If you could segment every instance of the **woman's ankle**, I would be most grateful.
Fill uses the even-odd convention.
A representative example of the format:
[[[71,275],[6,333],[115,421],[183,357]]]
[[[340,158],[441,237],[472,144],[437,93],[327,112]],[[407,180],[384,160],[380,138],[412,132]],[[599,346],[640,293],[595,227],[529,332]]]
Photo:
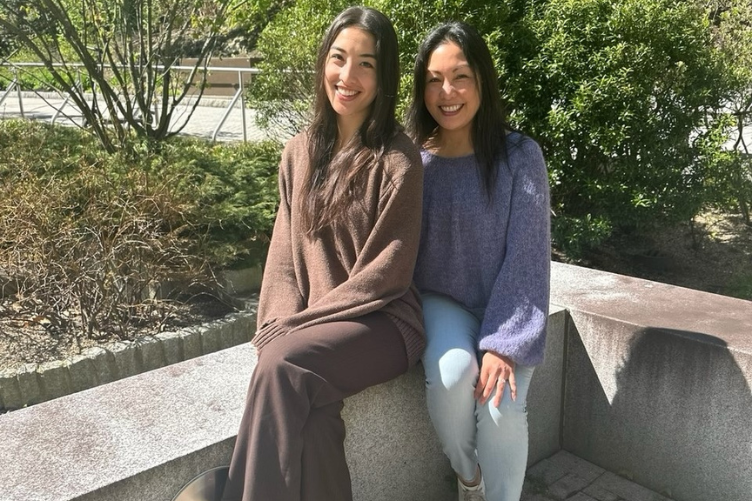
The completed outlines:
[[[464,479],[458,474],[457,475],[458,481],[464,485],[468,487],[475,487],[480,484],[481,480],[481,473],[479,465],[476,469],[476,472],[474,478],[468,481]]]

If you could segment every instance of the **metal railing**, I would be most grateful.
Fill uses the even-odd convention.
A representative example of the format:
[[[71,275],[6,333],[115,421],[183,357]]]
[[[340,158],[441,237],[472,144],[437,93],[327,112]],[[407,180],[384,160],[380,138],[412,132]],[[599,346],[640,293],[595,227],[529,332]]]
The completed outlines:
[[[246,68],[211,66],[206,68],[207,76],[207,86],[200,98],[212,96],[205,91],[212,88],[211,73],[233,72],[237,74],[237,89],[226,107],[219,121],[212,132],[211,138],[214,142],[236,104],[240,101],[241,107],[243,141],[247,143],[247,121],[246,117],[247,105],[244,95],[245,86],[252,80],[244,81],[244,75],[256,75],[261,72],[256,68]],[[23,91],[18,73],[19,69],[36,67],[43,68],[47,66],[43,63],[20,62],[18,63],[0,62],[0,67],[8,67],[12,73],[13,77],[5,90],[0,95],[0,107],[15,90],[17,96],[20,114],[22,118],[26,118],[23,100]],[[69,103],[72,95],[50,85],[50,89],[57,93],[63,101],[62,105],[56,106],[48,102],[46,103],[56,111],[49,121],[54,124],[61,115],[66,116],[62,111]],[[60,64],[53,64],[53,66],[79,68],[79,75],[76,85],[81,87],[80,69],[85,65],[78,63],[71,63],[66,65]],[[169,70],[182,71],[192,71],[194,66],[172,66]],[[158,102],[151,103],[154,107],[154,116],[157,117]],[[187,99],[198,98],[198,91],[196,96],[186,95]],[[102,65],[105,70],[110,65]],[[157,69],[165,69],[158,65]]]

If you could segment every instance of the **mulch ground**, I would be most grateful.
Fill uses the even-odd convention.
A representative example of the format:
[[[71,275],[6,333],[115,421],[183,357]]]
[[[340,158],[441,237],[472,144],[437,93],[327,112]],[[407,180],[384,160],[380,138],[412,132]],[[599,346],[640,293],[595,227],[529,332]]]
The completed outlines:
[[[12,298],[0,298],[0,369],[14,369],[26,363],[39,363],[66,358],[79,353],[86,348],[104,345],[113,341],[132,340],[145,336],[167,331],[172,331],[206,322],[223,316],[232,311],[232,307],[209,296],[199,296],[188,302],[165,302],[159,306],[159,314],[152,319],[121,333],[115,334],[107,330],[98,331],[91,337],[83,335],[80,320],[73,311],[63,326],[35,312],[25,310]]]
[[[716,212],[709,212],[697,218],[694,224],[684,223],[655,232],[620,236],[611,240],[592,253],[580,264],[589,267],[709,292],[752,300],[752,227],[745,224],[741,216],[723,214]]]

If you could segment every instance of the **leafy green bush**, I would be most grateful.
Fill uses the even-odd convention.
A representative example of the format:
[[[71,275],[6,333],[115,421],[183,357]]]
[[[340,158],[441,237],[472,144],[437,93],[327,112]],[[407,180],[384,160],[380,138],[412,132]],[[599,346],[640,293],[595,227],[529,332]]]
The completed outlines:
[[[712,205],[717,208],[726,211],[738,210],[747,225],[752,225],[750,218],[752,199],[752,155],[737,150],[721,151],[713,156],[714,162],[713,170],[715,174],[709,184],[708,188],[712,193]]]
[[[298,132],[308,120],[314,89],[313,75],[316,52],[326,28],[337,14],[353,3],[342,0],[299,0],[284,7],[260,34],[257,48],[264,58],[258,66],[262,70],[249,89],[249,101],[258,112],[260,126],[280,128],[291,134]],[[399,40],[402,75],[398,109],[400,113],[406,109],[412,86],[412,67],[419,43],[429,28],[447,19],[464,19],[480,27],[492,42],[501,36],[503,20],[508,10],[504,4],[479,0],[434,0],[427,2],[420,0],[395,1],[391,0],[372,0],[361,3],[379,10],[392,20]]]
[[[105,154],[94,137],[76,129],[50,126],[36,122],[0,121],[0,278],[16,292],[17,303],[63,329],[70,323],[79,324],[85,335],[95,337],[103,332],[127,335],[129,328],[149,320],[161,308],[155,297],[161,285],[179,280],[186,291],[203,291],[214,286],[214,269],[244,263],[261,262],[277,205],[276,170],[279,159],[279,146],[271,143],[240,145],[214,145],[201,140],[177,139],[154,146],[136,145],[131,154]]]
[[[393,21],[400,41],[402,71],[401,110],[409,99],[412,66],[419,42],[430,28],[446,19],[462,19],[474,25],[484,34],[497,63],[503,95],[511,106],[511,123],[540,141],[549,165],[554,213],[554,234],[557,245],[580,251],[597,245],[612,232],[665,222],[689,219],[714,201],[721,176],[719,157],[729,125],[718,112],[730,94],[742,84],[732,75],[740,66],[730,57],[724,57],[713,37],[718,30],[701,3],[670,0],[535,0],[488,2],[473,0],[374,0],[365,3],[383,11]],[[258,47],[266,57],[263,74],[254,83],[255,102],[264,104],[263,116],[272,116],[280,110],[305,109],[314,87],[309,80],[292,83],[296,70],[311,69],[315,48],[329,19],[345,5],[312,0],[301,0],[279,13],[261,34]],[[748,28],[737,14],[737,33]],[[716,23],[729,22],[727,16]]]
[[[720,151],[723,136],[715,134],[720,125],[707,121],[710,110],[718,109],[727,90],[724,67],[712,43],[710,26],[702,10],[691,3],[668,0],[585,0],[549,0],[545,10],[529,11],[526,22],[535,40],[534,52],[527,58],[519,75],[509,75],[510,94],[515,98],[514,120],[540,140],[547,156],[552,182],[552,201],[556,211],[569,217],[582,218],[590,214],[609,222],[614,228],[629,228],[662,220],[689,220],[709,201],[705,183],[711,175],[707,152]]]
[[[92,137],[75,128],[51,127],[38,122],[6,121],[0,123],[0,182],[11,182],[24,171],[43,182],[77,174],[84,167],[96,168],[116,180],[125,182],[128,176],[138,172],[146,186],[163,184],[170,187],[171,194],[181,207],[181,217],[190,223],[190,227],[184,229],[186,236],[206,238],[207,248],[202,250],[214,266],[231,266],[240,261],[248,263],[258,262],[263,256],[250,256],[251,251],[258,248],[257,242],[266,242],[271,233],[278,200],[276,180],[281,145],[273,142],[226,144],[212,144],[203,140],[177,137],[156,146],[145,143],[133,153],[106,154]]]
[[[752,26],[749,21],[752,17],[752,3],[748,0],[728,0],[717,4],[717,11],[711,12],[711,17],[717,27],[714,31],[716,38],[716,45],[720,47],[724,61],[730,69],[732,83],[732,91],[724,110],[729,121],[732,132],[729,146],[734,150],[720,159],[721,179],[715,179],[714,188],[719,189],[721,205],[725,210],[734,210],[737,206],[747,225],[752,225],[751,213],[752,209],[752,145],[742,140],[752,126]]]
[[[250,89],[249,104],[257,110],[257,120],[262,127],[273,127],[292,135],[298,132],[309,119],[309,113],[314,87],[313,74],[317,48],[324,31],[335,15],[349,4],[342,0],[331,1],[319,0],[302,0],[293,3],[289,8],[283,10],[268,24],[259,37],[257,49],[265,58],[257,65],[261,72],[254,80]]]
[[[583,217],[577,217],[559,216],[552,218],[552,240],[557,243],[557,247],[571,259],[582,259],[588,250],[596,247],[610,236],[613,228],[608,220],[587,214]]]
[[[210,145],[204,141],[180,139],[164,145],[158,155],[147,155],[151,160],[150,171],[165,176],[172,176],[175,180],[175,190],[184,198],[194,200],[189,215],[194,225],[191,234],[197,238],[206,234],[208,247],[203,250],[215,265],[227,266],[255,264],[261,262],[266,256],[258,253],[265,248],[272,230],[278,202],[277,181],[277,171],[280,155],[280,145],[273,142],[251,143],[228,145]]]
[[[41,66],[13,66],[17,63],[26,63],[35,62],[39,59],[32,52],[21,47],[15,50],[6,62],[0,59],[4,63],[0,68],[0,88],[7,88],[8,83],[14,80],[18,82],[22,90],[27,91],[53,91],[59,87],[50,71]],[[85,73],[80,73],[78,77],[84,87],[89,88],[89,79]]]

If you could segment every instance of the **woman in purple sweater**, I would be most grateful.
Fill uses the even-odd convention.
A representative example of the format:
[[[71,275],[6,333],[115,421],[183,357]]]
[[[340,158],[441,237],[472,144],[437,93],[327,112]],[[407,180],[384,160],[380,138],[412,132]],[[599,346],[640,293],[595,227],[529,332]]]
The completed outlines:
[[[424,197],[422,234],[414,279],[422,295],[428,344],[422,360],[426,371],[428,411],[458,479],[460,500],[519,501],[526,467],[528,442],[526,396],[535,365],[543,361],[549,298],[550,245],[548,180],[540,148],[532,139],[511,130],[505,121],[492,59],[483,38],[469,25],[454,21],[432,31],[423,42],[415,63],[413,101],[408,113],[408,129],[421,150],[424,167]]]

